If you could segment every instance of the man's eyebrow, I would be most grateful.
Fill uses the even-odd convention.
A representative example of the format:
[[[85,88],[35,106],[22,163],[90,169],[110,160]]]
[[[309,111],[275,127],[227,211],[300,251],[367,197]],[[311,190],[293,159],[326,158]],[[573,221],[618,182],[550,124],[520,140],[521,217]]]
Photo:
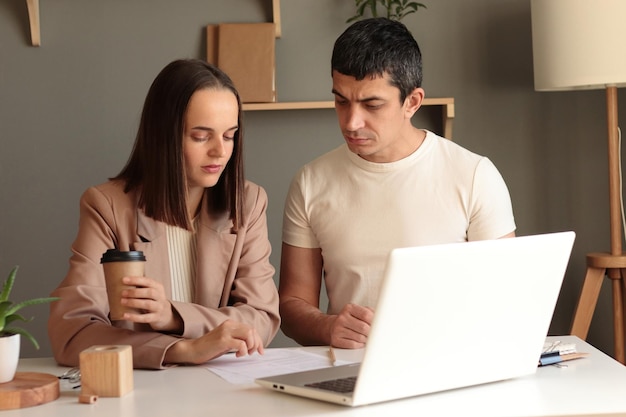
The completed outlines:
[[[333,88],[331,91],[333,95],[339,96],[340,97],[344,99],[346,98],[335,89]]]
[[[384,98],[377,96],[373,96],[369,97],[366,97],[358,100],[358,102],[368,102],[380,100],[382,101],[386,100]],[[338,96],[343,99],[346,99],[346,97],[339,93],[337,90],[333,89],[332,90],[332,94]]]

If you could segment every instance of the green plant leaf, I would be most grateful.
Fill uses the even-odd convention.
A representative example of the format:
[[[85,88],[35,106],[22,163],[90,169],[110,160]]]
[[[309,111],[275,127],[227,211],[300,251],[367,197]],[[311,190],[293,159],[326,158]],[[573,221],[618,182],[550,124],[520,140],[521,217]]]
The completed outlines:
[[[58,300],[58,297],[45,297],[43,298],[39,298],[27,300],[14,304],[5,312],[9,315],[18,311],[23,308],[28,306],[47,303]]]
[[[6,281],[4,282],[2,290],[0,293],[0,302],[6,301],[10,298],[9,297],[11,291],[16,277],[17,271],[19,267],[15,266],[11,271]]]
[[[6,316],[5,322],[5,326],[7,326],[11,323],[18,320],[21,321],[25,322],[29,322],[33,320],[33,318],[26,319],[26,318],[19,314],[11,314]]]
[[[4,302],[0,302],[0,334],[2,334],[5,326],[6,326],[6,318],[7,314],[6,311],[11,307],[12,303],[8,301],[2,301]]]
[[[25,329],[18,327],[7,327],[13,322],[18,321],[28,322],[34,319],[32,318],[27,319],[17,312],[23,308],[33,305],[47,303],[58,300],[58,297],[46,297],[31,299],[16,303],[8,300],[15,281],[18,268],[16,265],[10,273],[7,279],[4,283],[0,292],[0,337],[5,335],[14,334],[19,334],[30,340],[37,349],[39,349],[39,345],[33,336]]]
[[[385,12],[387,18],[395,20],[401,20],[409,14],[415,13],[420,8],[426,8],[425,4],[409,0],[355,0],[356,14],[347,20],[346,24],[364,18],[368,9],[372,17],[379,17],[378,6],[380,5]]]

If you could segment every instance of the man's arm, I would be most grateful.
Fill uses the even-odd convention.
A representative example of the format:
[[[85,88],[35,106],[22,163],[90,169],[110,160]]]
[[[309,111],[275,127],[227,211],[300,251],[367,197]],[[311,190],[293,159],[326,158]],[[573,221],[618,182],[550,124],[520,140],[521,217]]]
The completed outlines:
[[[300,248],[283,243],[282,247],[280,281],[279,287],[280,305],[283,332],[301,345],[330,345],[343,348],[360,348],[365,345],[374,313],[371,309],[353,304],[346,305],[338,315],[328,315],[321,312],[319,308],[320,292],[322,280],[323,261],[320,248]]]
[[[319,306],[323,263],[320,248],[300,248],[283,243],[282,247],[279,289],[281,323],[281,327],[286,336],[293,338],[297,343],[304,345],[328,345],[330,341],[330,329],[332,318],[320,311]]]

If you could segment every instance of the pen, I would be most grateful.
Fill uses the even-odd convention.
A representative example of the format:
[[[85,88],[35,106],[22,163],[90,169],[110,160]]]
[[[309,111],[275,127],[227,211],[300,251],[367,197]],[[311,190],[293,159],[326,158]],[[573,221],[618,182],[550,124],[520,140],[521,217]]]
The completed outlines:
[[[336,357],[333,349],[332,346],[329,346],[329,352],[328,350],[330,360],[332,365],[335,365],[336,359]]]
[[[567,361],[581,358],[586,357],[589,353],[573,353],[560,355],[558,351],[554,352],[549,352],[541,355],[539,362],[539,366],[545,366]]]
[[[560,354],[558,350],[555,351],[545,352],[540,355],[539,364],[539,366],[546,366],[552,364],[557,363],[561,361]]]

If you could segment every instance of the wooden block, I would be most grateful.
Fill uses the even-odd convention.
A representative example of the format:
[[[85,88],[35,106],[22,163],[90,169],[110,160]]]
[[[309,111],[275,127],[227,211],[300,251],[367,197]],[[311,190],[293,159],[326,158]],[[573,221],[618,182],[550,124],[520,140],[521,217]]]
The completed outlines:
[[[81,395],[94,395],[104,397],[120,397],[133,390],[133,372],[132,347],[128,345],[95,345],[81,352],[79,357],[81,376]]]
[[[5,383],[0,384],[0,410],[6,410],[30,407],[50,402],[56,400],[60,394],[59,381],[57,377],[50,374],[30,372],[17,372],[13,380]]]
[[[94,395],[82,394],[79,397],[79,401],[80,403],[89,404],[93,404],[97,402],[98,396]]]

